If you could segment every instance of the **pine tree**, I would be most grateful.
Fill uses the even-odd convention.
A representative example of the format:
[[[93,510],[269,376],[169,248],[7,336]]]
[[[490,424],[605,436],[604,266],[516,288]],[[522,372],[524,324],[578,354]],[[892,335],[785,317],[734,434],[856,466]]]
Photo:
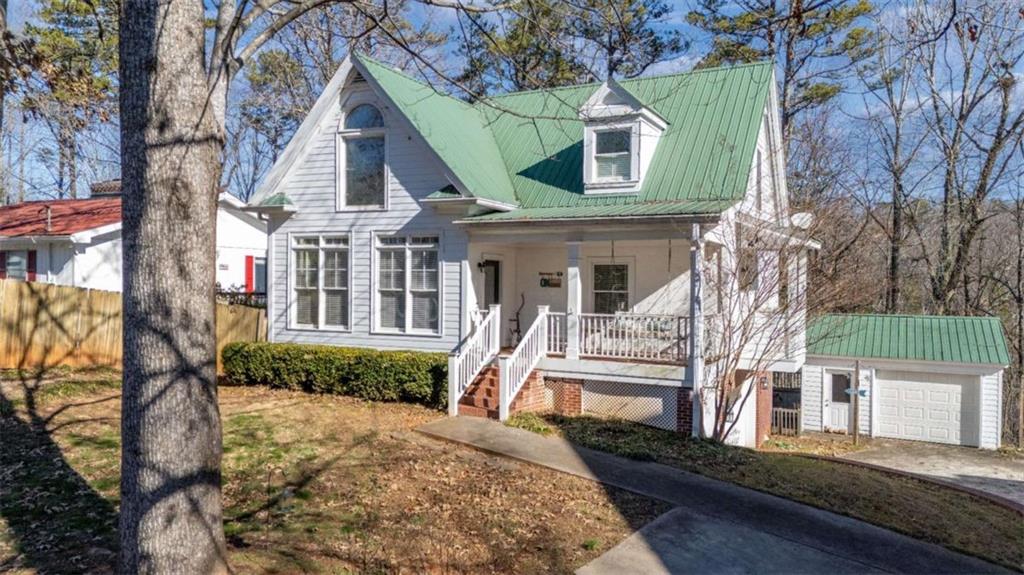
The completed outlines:
[[[46,0],[41,6],[38,15],[39,24],[26,24],[25,35],[33,41],[39,61],[22,103],[25,109],[43,120],[51,130],[58,144],[57,194],[75,197],[77,192],[78,134],[94,122],[105,122],[116,114],[116,82],[119,3],[115,0]]]
[[[704,67],[769,60],[776,60],[779,72],[781,118],[784,146],[788,152],[793,121],[798,115],[830,101],[840,93],[843,79],[852,72],[851,64],[864,56],[872,35],[861,20],[874,9],[869,0],[743,0],[736,2],[721,0],[700,0],[696,8],[688,13],[687,22],[711,36],[711,48],[697,66]]]

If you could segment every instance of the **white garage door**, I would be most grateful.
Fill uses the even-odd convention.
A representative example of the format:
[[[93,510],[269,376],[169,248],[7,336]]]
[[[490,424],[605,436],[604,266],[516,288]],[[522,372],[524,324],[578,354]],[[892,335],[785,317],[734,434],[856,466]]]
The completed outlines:
[[[878,371],[878,435],[885,437],[974,446],[978,445],[979,387],[978,378],[951,374],[892,371]]]

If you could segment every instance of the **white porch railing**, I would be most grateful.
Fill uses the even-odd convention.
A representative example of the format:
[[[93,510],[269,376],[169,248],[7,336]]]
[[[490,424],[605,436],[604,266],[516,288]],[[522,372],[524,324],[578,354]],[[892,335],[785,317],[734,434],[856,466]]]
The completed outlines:
[[[541,358],[548,353],[548,306],[538,306],[538,315],[511,355],[499,358],[499,420],[503,421],[508,418],[511,403],[531,373],[536,367]]]
[[[580,354],[586,356],[655,361],[682,362],[686,356],[686,330],[687,322],[685,317],[676,316],[624,313],[615,314],[580,314]]]
[[[563,354],[566,352],[567,340],[567,335],[566,314],[562,312],[550,312],[547,314],[548,320],[548,353],[557,354]]]
[[[448,370],[448,413],[453,416],[458,415],[458,402],[483,368],[494,360],[500,349],[501,322],[499,305],[492,305],[487,312],[479,312],[480,322],[474,321],[474,329],[457,351],[449,355]]]

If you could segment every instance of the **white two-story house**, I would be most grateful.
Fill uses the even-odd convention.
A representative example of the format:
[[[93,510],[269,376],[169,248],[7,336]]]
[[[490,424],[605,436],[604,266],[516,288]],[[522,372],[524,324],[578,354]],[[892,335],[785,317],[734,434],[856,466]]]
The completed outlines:
[[[271,341],[449,352],[450,413],[504,418],[518,409],[547,408],[618,416],[686,433],[708,433],[715,419],[734,422],[729,439],[748,446],[758,442],[757,401],[737,391],[724,395],[716,415],[713,368],[729,364],[743,391],[767,371],[799,371],[803,362],[803,312],[798,305],[806,280],[806,253],[813,243],[801,239],[789,213],[772,66],[758,64],[506,95],[470,105],[368,58],[354,55],[344,61],[247,208],[268,217],[268,307]],[[774,283],[764,303],[786,322],[785,330],[737,340],[737,362],[710,348],[754,311],[752,291]]]

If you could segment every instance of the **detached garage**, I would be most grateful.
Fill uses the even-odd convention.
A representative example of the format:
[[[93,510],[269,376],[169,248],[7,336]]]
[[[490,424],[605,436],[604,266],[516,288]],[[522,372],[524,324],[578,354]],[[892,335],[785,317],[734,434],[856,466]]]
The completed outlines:
[[[801,415],[803,430],[853,432],[855,410],[860,433],[864,435],[980,447],[994,449],[1000,446],[1003,372],[1009,361],[1008,348],[998,318],[976,317],[882,315],[851,315],[825,315],[809,324],[807,334],[807,357],[802,376]],[[854,393],[859,394],[859,406],[852,398]]]

